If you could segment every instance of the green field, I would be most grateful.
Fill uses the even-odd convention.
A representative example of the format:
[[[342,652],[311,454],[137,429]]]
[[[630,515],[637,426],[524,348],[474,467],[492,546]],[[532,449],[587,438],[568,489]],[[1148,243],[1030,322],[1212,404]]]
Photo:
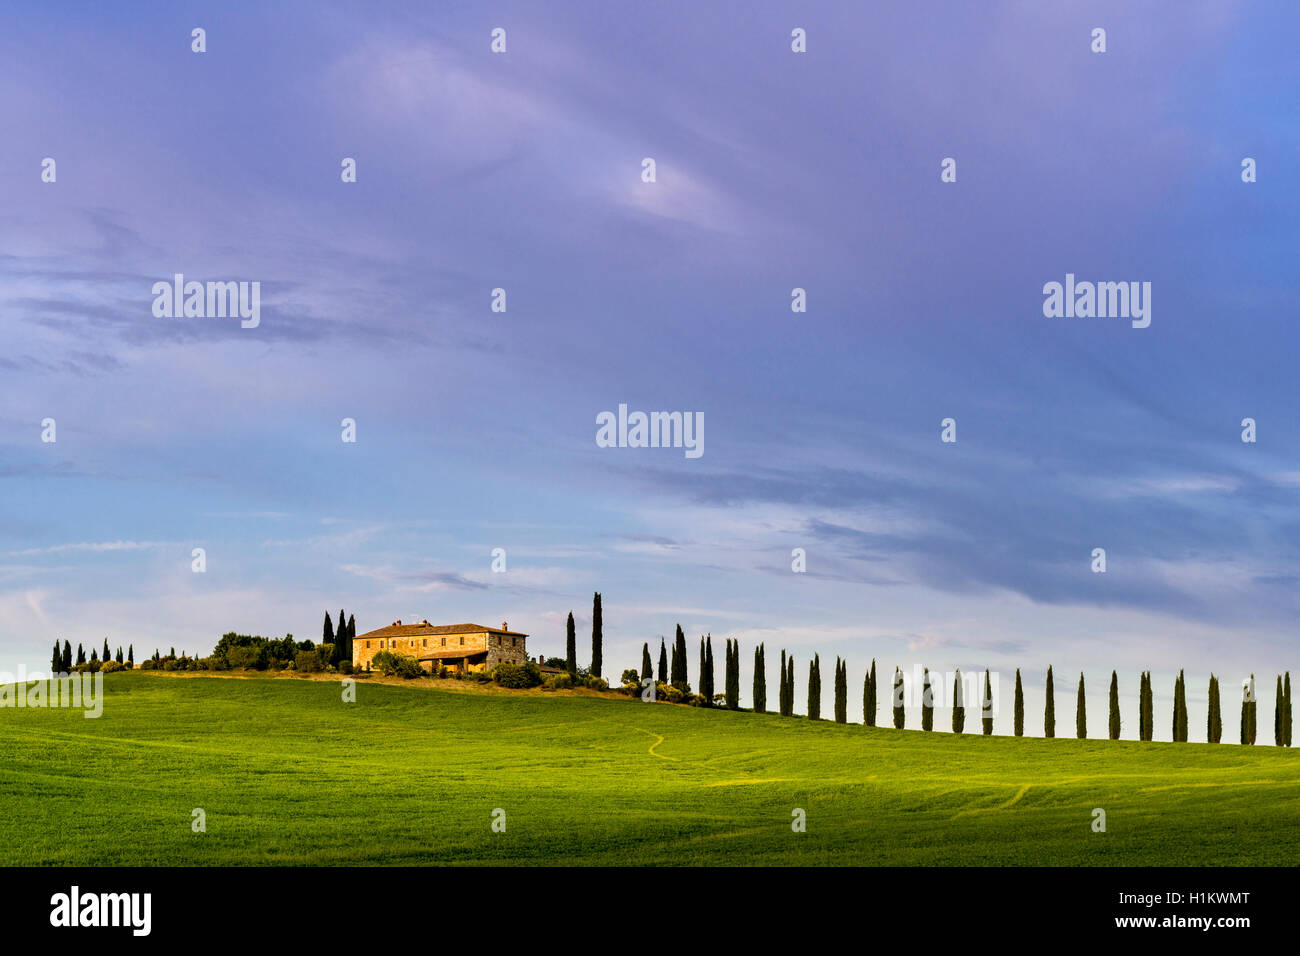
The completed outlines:
[[[359,682],[357,703],[343,704],[338,682],[291,679],[196,677],[122,673],[106,677],[104,716],[91,721],[75,710],[0,709],[0,856],[5,865],[88,864],[805,864],[1294,865],[1300,838],[1300,754],[1270,747],[1006,738],[900,731],[613,699],[485,689],[452,691]],[[491,832],[491,814],[498,807],[506,812],[506,833]],[[206,810],[207,832],[191,832],[192,809]],[[1107,833],[1091,832],[1095,807],[1107,811]],[[807,833],[793,833],[792,809],[807,811]]]

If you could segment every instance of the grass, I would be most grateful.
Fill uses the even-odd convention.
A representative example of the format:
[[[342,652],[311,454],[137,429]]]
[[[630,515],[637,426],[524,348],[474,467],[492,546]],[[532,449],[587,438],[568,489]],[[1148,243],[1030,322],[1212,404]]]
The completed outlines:
[[[480,689],[432,689],[359,681],[356,703],[344,704],[336,680],[172,676],[137,672],[108,675],[103,717],[91,721],[75,710],[0,709],[0,861],[5,865],[405,864],[1018,865],[1291,865],[1300,835],[1300,753],[1267,747],[929,734],[585,696]],[[206,811],[206,833],[191,832],[192,809]],[[806,811],[807,833],[791,830],[792,809]],[[1092,832],[1093,808],[1106,811],[1107,833]],[[491,832],[492,812],[505,810],[506,833]]]

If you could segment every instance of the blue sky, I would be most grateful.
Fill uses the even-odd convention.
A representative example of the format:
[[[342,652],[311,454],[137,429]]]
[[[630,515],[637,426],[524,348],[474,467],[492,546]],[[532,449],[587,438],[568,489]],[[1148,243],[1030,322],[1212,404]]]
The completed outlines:
[[[1063,694],[1086,671],[1100,732],[1109,670],[1120,669],[1127,727],[1136,726],[1136,673],[1150,668],[1166,710],[1176,669],[1187,668],[1195,733],[1210,669],[1230,687],[1253,670],[1264,687],[1293,663],[1300,473],[1294,403],[1299,64],[1289,50],[1300,16],[1288,3],[795,5],[587,2],[543,12],[533,4],[273,4],[11,5],[0,13],[0,182],[0,668],[42,667],[52,639],[206,651],[227,630],[317,638],[324,609],[348,608],[363,631],[398,618],[512,624],[538,652],[562,654],[565,614],[588,624],[592,591],[604,593],[607,671],[617,674],[672,628],[741,639],[746,668],[755,642],[796,652],[800,689],[811,654],[849,659],[852,701],[867,663],[952,669],[1024,670],[1034,712],[1049,662]],[[151,285],[180,271],[190,279],[260,281],[262,323],[153,317]],[[1152,282],[1152,322],[1044,318],[1042,285],[1065,277]],[[703,412],[706,452],[596,447],[595,416],[618,408]],[[489,52],[492,28],[507,29],[508,53]],[[341,158],[357,159],[358,182],[340,182]],[[939,182],[942,158],[957,159],[957,183]],[[957,443],[939,442],[942,418],[957,419]],[[808,53],[790,52],[792,28],[807,29]],[[207,573],[190,572],[191,548],[207,549]],[[791,313],[791,288],[807,289],[808,312]],[[1240,181],[1241,158],[1257,160],[1258,183]],[[1257,419],[1258,442],[1240,441],[1242,418]],[[192,28],[207,30],[207,53],[190,52]],[[1107,549],[1107,573],[1090,572],[1094,547]],[[642,158],[656,159],[658,182],[641,182]],[[57,420],[57,443],[39,441],[45,417]],[[1107,29],[1107,53],[1089,50],[1096,26]],[[57,160],[57,182],[41,182],[42,158]],[[345,417],[357,420],[357,443],[339,440]],[[790,571],[795,547],[807,550],[807,573]],[[507,312],[489,309],[495,287],[507,289]],[[507,550],[507,573],[489,568],[496,547]]]

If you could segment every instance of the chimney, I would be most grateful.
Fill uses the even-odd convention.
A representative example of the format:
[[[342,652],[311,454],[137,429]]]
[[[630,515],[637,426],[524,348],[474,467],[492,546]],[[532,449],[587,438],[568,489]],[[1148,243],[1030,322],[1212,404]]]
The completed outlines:
[[[502,629],[503,631],[507,631],[509,630],[508,625],[508,623],[503,621],[502,625]]]

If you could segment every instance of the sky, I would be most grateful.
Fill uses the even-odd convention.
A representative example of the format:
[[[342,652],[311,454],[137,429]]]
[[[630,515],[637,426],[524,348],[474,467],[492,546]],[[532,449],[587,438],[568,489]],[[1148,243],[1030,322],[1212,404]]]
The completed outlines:
[[[1030,732],[1038,732],[1046,666],[1056,673],[1058,714],[1069,718],[1078,673],[1086,674],[1092,736],[1105,735],[1105,687],[1118,670],[1126,735],[1136,726],[1138,672],[1154,672],[1158,736],[1167,738],[1174,674],[1187,670],[1193,740],[1203,736],[1208,674],[1224,682],[1225,739],[1236,740],[1236,686],[1255,672],[1267,727],[1274,676],[1297,663],[1300,437],[1294,406],[1300,149],[1293,3],[877,3],[592,3],[275,3],[7,4],[0,25],[0,670],[46,667],[53,639],[205,654],[225,631],[318,639],[324,612],[347,608],[361,633],[399,619],[500,624],[528,633],[530,653],[563,655],[565,617],[574,612],[585,663],[593,591],[603,593],[606,676],[639,666],[641,643],[686,630],[694,679],[699,635],[740,639],[746,704],[754,646],[795,653],[800,705],[809,658],[820,653],[827,713],[835,656],[848,660],[850,719],[858,719],[866,667],[996,672],[1003,733],[1015,668],[1024,672]],[[153,284],[180,273],[190,280],[260,282],[261,321],[155,317]],[[702,414],[704,451],[598,446],[596,416],[619,407]],[[1045,317],[1043,286],[1081,280],[1151,282],[1151,320]],[[191,51],[193,28],[206,30],[206,52]],[[493,29],[506,30],[506,53],[491,51]]]

